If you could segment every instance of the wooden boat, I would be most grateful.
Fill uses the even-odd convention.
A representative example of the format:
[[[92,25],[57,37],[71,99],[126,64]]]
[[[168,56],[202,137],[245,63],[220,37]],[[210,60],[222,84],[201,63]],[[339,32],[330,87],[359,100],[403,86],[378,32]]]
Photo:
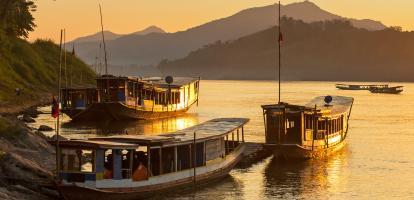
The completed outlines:
[[[93,138],[86,140],[74,140],[60,141],[59,145],[60,151],[59,181],[56,186],[64,199],[71,200],[86,199],[90,200],[99,199],[114,199],[118,200],[131,199],[137,199],[145,197],[152,197],[159,192],[196,184],[203,184],[207,182],[227,175],[230,170],[243,158],[244,144],[244,131],[243,126],[250,120],[242,118],[224,118],[222,119],[214,119],[186,129],[169,134],[150,136],[141,135],[137,136],[120,136]]]
[[[85,88],[64,88],[61,90],[62,98],[62,112],[66,114],[74,120],[92,121],[105,120],[129,120],[152,119],[176,116],[187,111],[193,104],[198,103],[199,97],[199,78],[187,78],[181,77],[175,78],[174,82],[169,84],[163,78],[147,78],[147,79],[132,77],[118,77],[110,75],[106,75],[96,78],[97,86]]]
[[[402,92],[403,90],[403,86],[397,86],[393,87],[372,87],[369,89],[371,93],[379,93],[394,94],[398,94]]]
[[[293,159],[307,159],[321,157],[328,155],[338,150],[344,146],[347,135],[348,127],[348,121],[350,117],[353,102],[353,98],[340,96],[317,97],[304,106],[298,105],[294,105],[282,102],[274,105],[262,105],[265,125],[266,147],[274,152],[275,157],[288,160]],[[329,99],[333,100],[330,103]]]
[[[336,84],[336,88],[338,89],[345,90],[371,90],[369,89],[374,87],[378,88],[387,88],[388,86],[387,84],[377,85],[363,85],[347,84]]]

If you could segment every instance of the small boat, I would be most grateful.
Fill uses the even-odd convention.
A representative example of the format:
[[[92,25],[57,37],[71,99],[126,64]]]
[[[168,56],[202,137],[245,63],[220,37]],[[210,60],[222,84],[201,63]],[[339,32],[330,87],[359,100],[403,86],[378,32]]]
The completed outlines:
[[[363,85],[347,84],[336,84],[336,88],[338,89],[345,90],[369,90],[374,87],[377,88],[387,88],[388,86],[387,84],[375,85]]]
[[[340,149],[344,146],[348,130],[348,122],[351,113],[353,102],[353,98],[340,96],[322,96],[314,99],[304,106],[285,103],[281,102],[273,105],[262,105],[265,125],[265,145],[267,149],[271,150],[276,158],[291,160],[316,158],[326,156]]]
[[[372,87],[369,89],[371,93],[379,93],[394,94],[398,94],[402,92],[403,90],[403,86],[397,86],[393,87]]]
[[[96,78],[97,83],[96,87],[78,88],[65,88],[61,89],[62,99],[62,112],[68,115],[74,121],[83,120],[81,121],[118,120],[140,120],[162,118],[180,115],[188,110],[193,104],[198,103],[199,97],[199,78],[192,78],[178,77],[174,79],[172,83],[167,83],[168,79],[173,80],[172,76],[166,79],[160,78],[144,78],[104,75]]]
[[[57,182],[57,187],[64,199],[71,200],[86,199],[90,200],[97,199],[122,200],[137,199],[154,196],[161,192],[172,190],[181,187],[200,184],[226,176],[233,167],[242,159],[244,150],[244,125],[250,120],[243,118],[222,118],[208,121],[195,126],[172,133],[152,136],[142,135],[135,135],[89,138],[88,140],[65,140],[59,142],[59,175],[60,181]]]

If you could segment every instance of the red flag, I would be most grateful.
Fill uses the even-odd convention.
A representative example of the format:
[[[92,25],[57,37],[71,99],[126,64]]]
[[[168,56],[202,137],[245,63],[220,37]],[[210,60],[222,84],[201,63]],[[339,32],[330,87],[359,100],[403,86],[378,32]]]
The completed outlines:
[[[283,41],[283,35],[280,31],[279,36],[279,42],[282,43]]]
[[[52,117],[57,118],[59,114],[60,110],[59,109],[59,105],[54,96],[53,95],[52,102],[52,111],[51,113]]]

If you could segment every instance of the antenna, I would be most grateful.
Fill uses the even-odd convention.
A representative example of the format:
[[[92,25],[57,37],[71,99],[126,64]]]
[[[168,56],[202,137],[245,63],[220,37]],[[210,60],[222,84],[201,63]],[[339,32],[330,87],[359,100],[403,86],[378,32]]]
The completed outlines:
[[[278,45],[278,56],[279,60],[278,71],[278,103],[282,102],[281,101],[281,41],[282,37],[281,30],[281,20],[280,15],[281,11],[280,7],[281,7],[280,1],[279,0],[278,7],[278,20],[279,24]]]
[[[104,46],[104,51],[105,67],[105,75],[109,74],[108,73],[107,64],[107,57],[106,46],[104,34],[103,21],[101,7],[100,3],[99,5],[100,13],[101,24],[101,28],[102,38]]]

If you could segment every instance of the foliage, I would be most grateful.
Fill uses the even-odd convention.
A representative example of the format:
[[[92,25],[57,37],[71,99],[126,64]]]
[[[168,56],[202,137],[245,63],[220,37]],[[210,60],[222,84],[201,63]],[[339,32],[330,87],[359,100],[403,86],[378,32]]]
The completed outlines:
[[[37,40],[33,44],[21,39],[8,37],[8,46],[4,48],[0,48],[0,103],[11,102],[21,99],[26,99],[28,100],[43,96],[57,91],[57,86],[59,70],[59,59],[60,51],[59,47],[51,41],[43,40]],[[67,52],[67,61],[68,81],[64,79],[64,65],[62,65],[62,85],[65,87],[67,81],[69,84],[70,77],[74,77],[71,79],[74,86],[75,85],[94,84],[95,73],[83,62],[74,56]],[[17,96],[14,91],[16,87],[22,89],[22,96]]]
[[[36,6],[32,0],[0,0],[0,26],[1,28],[7,36],[16,37],[23,37],[27,39],[29,32],[33,31],[35,26],[34,19],[31,13],[32,12],[36,11]]]

